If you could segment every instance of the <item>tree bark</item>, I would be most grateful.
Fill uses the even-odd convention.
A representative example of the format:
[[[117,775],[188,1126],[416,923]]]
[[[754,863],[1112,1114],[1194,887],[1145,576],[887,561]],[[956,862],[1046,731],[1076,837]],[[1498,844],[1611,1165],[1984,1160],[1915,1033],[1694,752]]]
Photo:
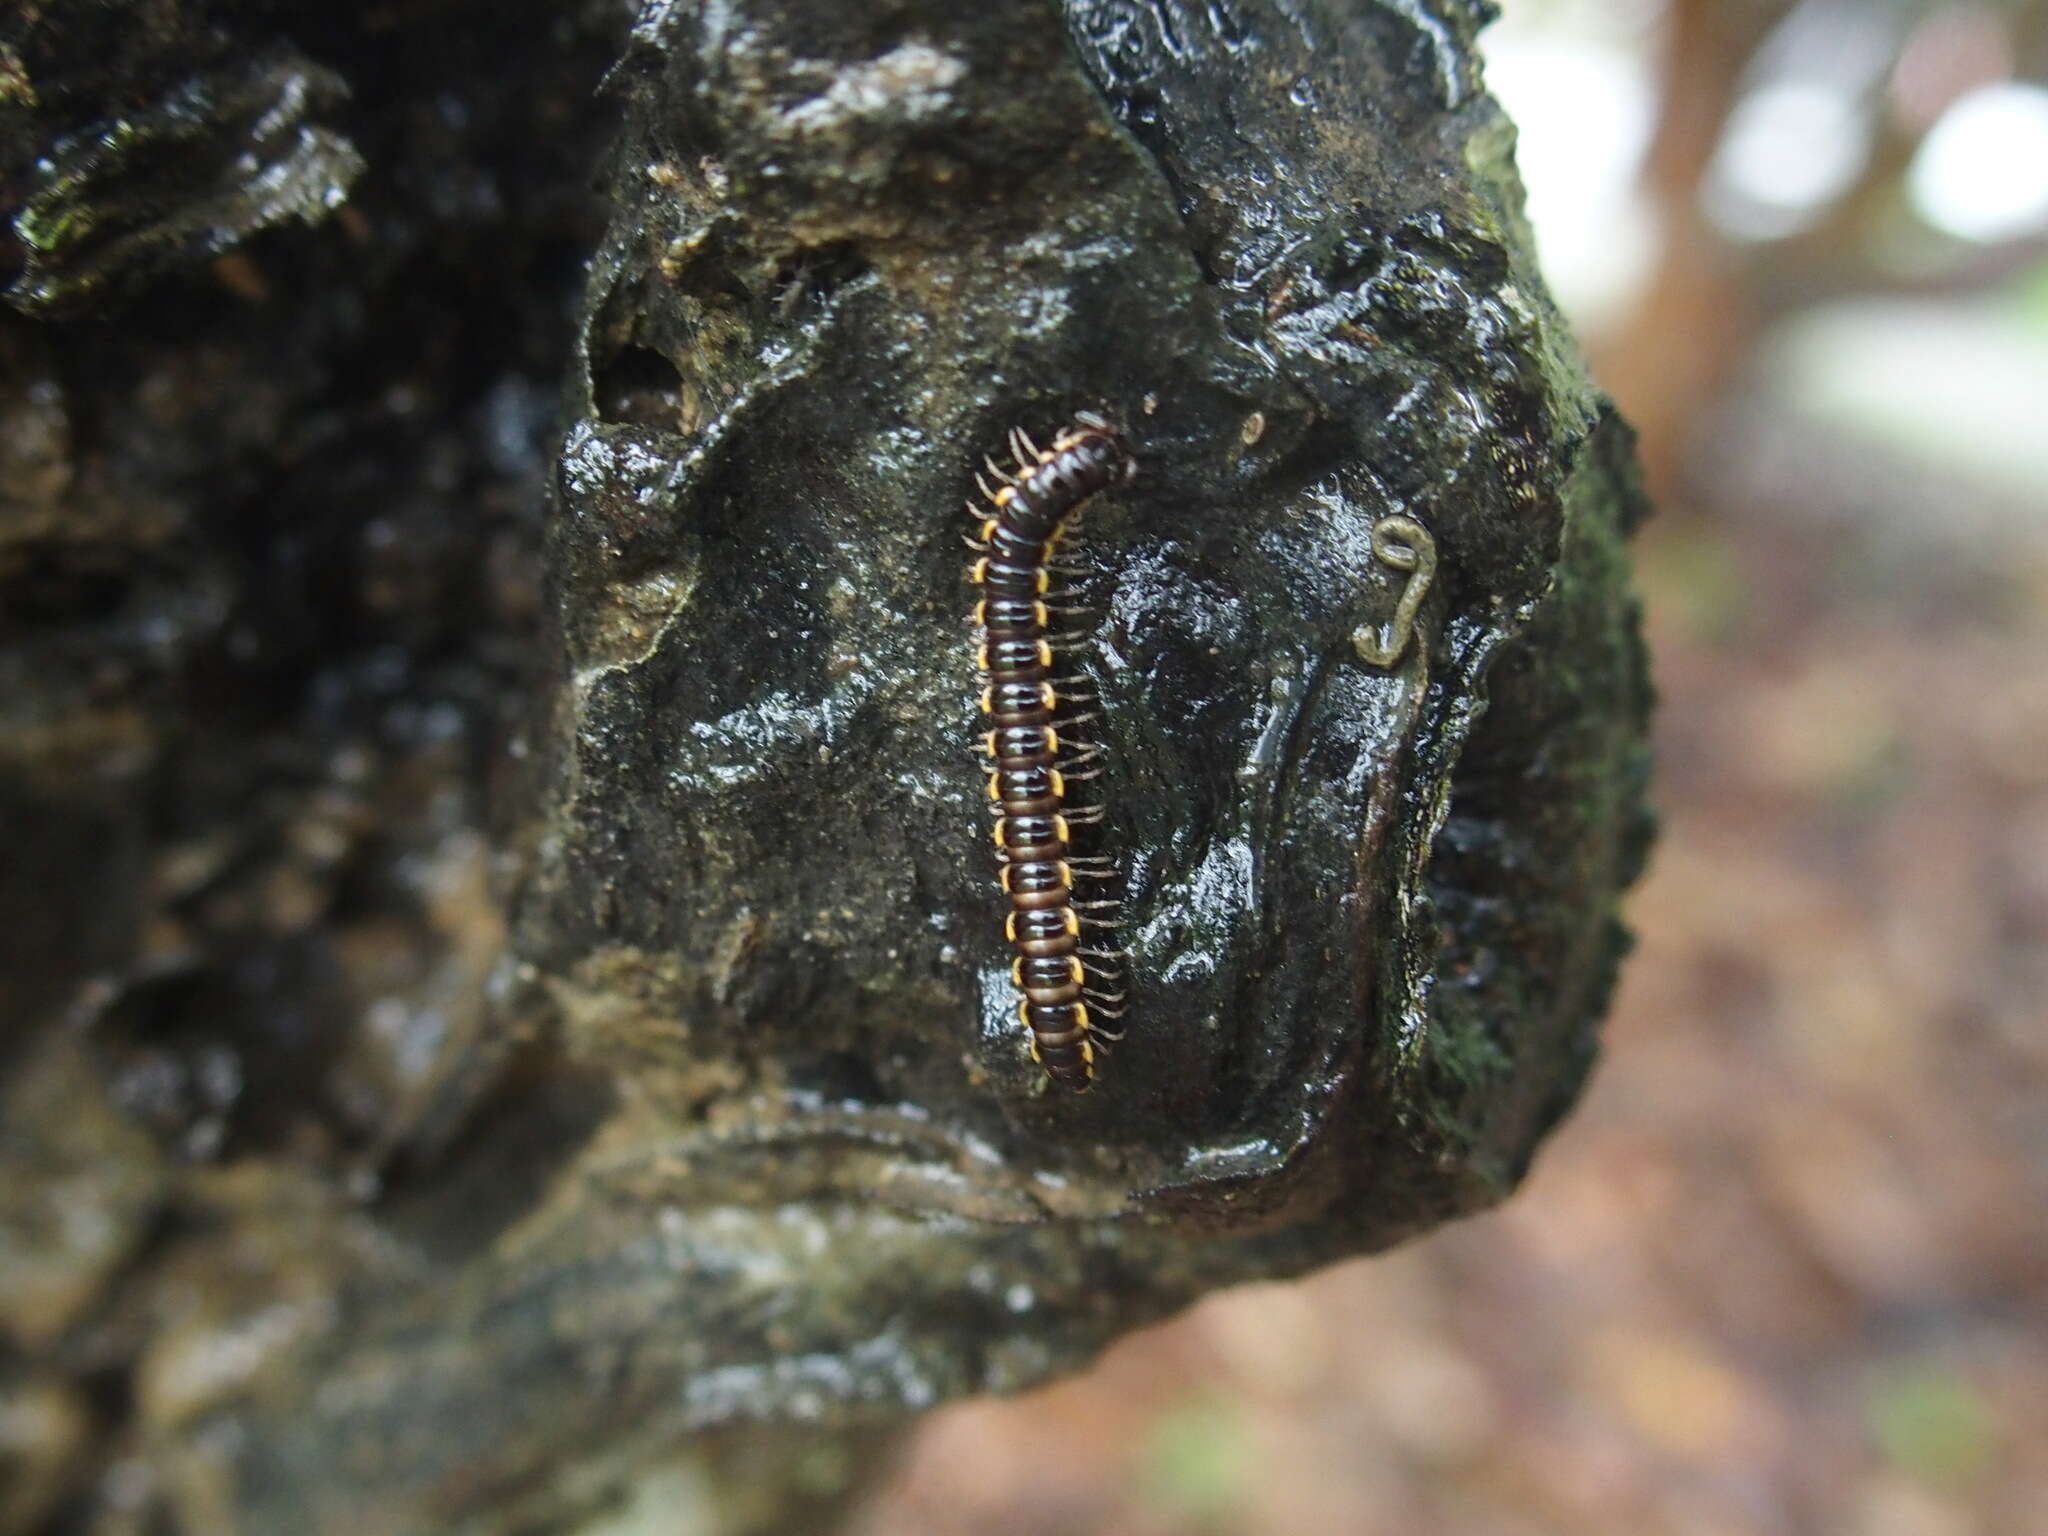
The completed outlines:
[[[0,1387],[18,1424],[0,1530],[545,1531],[671,1497],[702,1530],[790,1529],[848,1487],[889,1428],[950,1397],[1035,1384],[1212,1288],[1378,1249],[1504,1197],[1581,1085],[1624,936],[1614,909],[1646,850],[1646,685],[1622,542],[1642,510],[1628,432],[1590,383],[1535,271],[1504,123],[1472,54],[1483,9],[1451,0],[1017,0],[1005,5],[744,0],[719,5],[397,4],[371,9],[113,1],[17,14],[0,55],[0,149],[21,257],[0,339],[0,785],[14,839],[0,910],[27,945],[6,968]],[[962,502],[1012,426],[1045,435],[1086,409],[1120,424],[1137,473],[1096,502],[1074,591],[1106,772],[1096,782],[1129,976],[1128,1034],[1087,1096],[1046,1093],[1016,1029],[981,774]]]

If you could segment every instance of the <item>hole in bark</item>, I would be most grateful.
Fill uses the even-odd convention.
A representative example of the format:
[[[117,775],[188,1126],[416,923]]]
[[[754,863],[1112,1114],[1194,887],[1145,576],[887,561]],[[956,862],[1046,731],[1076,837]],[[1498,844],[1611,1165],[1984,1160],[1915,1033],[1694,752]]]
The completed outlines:
[[[886,1097],[881,1084],[868,1062],[851,1053],[835,1052],[808,1063],[793,1064],[790,1070],[792,1084],[815,1093],[826,1102],[870,1104],[880,1102]]]
[[[608,422],[648,426],[670,431],[679,430],[683,384],[676,366],[659,352],[640,346],[628,346],[613,355],[598,372],[594,393],[600,419]]]
[[[817,247],[801,247],[785,256],[778,265],[771,292],[776,311],[786,320],[824,307],[836,291],[872,270],[849,242],[833,242]]]
[[[494,1092],[474,1110],[461,1140],[430,1168],[401,1164],[390,1171],[386,1217],[443,1262],[455,1262],[482,1249],[537,1205],[616,1105],[609,1076],[569,1063],[545,1045],[534,1047],[510,1066]]]

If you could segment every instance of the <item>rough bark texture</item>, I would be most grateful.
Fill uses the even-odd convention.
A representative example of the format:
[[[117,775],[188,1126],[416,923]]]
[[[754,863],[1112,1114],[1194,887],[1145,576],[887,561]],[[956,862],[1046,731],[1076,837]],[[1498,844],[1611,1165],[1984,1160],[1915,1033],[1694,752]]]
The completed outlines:
[[[1640,509],[1627,433],[1589,383],[1532,267],[1505,123],[1476,78],[1476,5],[1416,0],[946,0],[330,7],[112,0],[13,10],[0,39],[0,165],[19,253],[0,338],[0,792],[9,824],[0,1203],[0,1530],[554,1530],[622,1502],[786,1530],[878,1430],[953,1395],[1033,1384],[1212,1287],[1372,1250],[1503,1197],[1580,1085],[1623,937],[1613,911],[1644,850],[1644,680],[1621,542]],[[1128,1035],[1087,1097],[1045,1095],[1013,1025],[982,788],[960,504],[1009,426],[1048,432],[1081,408],[1122,421],[1140,472],[1092,515],[1082,598],[1132,991]],[[1439,562],[1399,657],[1374,661],[1415,575],[1373,542],[1388,517],[1421,524]]]

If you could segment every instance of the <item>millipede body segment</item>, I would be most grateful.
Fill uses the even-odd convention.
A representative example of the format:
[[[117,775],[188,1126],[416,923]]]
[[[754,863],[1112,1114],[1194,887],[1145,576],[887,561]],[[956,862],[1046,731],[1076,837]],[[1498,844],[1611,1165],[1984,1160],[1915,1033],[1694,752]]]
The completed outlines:
[[[1134,466],[1109,424],[1084,414],[1041,451],[1019,432],[1011,436],[1019,473],[1014,477],[989,464],[999,483],[981,486],[990,504],[974,547],[985,550],[970,574],[983,593],[974,615],[983,632],[980,662],[986,679],[980,705],[989,722],[982,746],[991,760],[989,794],[997,810],[995,836],[1009,908],[1005,935],[1015,951],[1012,969],[1020,1020],[1029,1031],[1031,1056],[1054,1082],[1079,1091],[1094,1077],[1101,1029],[1083,996],[1114,1001],[1091,988],[1073,885],[1076,861],[1070,853],[1066,768],[1095,755],[1056,729],[1055,642],[1047,609],[1052,554],[1080,505],[1094,493],[1128,477]]]

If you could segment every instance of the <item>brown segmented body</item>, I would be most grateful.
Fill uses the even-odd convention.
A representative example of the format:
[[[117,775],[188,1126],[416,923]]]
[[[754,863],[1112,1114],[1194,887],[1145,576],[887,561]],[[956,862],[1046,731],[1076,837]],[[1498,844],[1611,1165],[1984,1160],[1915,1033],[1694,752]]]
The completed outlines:
[[[1029,1031],[1031,1055],[1053,1081],[1074,1090],[1087,1089],[1096,1072],[1099,1030],[1083,997],[1090,981],[1081,949],[1061,760],[1073,761],[1073,743],[1063,742],[1053,720],[1060,701],[1052,676],[1055,660],[1046,604],[1051,553],[1080,505],[1094,493],[1129,477],[1134,465],[1114,431],[1096,417],[1082,416],[1041,452],[1014,434],[1020,475],[986,491],[992,506],[976,546],[987,551],[971,571],[983,594],[975,615],[983,631],[981,661],[986,678],[981,707],[990,719],[983,746],[992,760],[989,792],[998,809],[994,838],[1004,860],[1001,880],[1011,909],[1006,924],[1020,1020]]]

